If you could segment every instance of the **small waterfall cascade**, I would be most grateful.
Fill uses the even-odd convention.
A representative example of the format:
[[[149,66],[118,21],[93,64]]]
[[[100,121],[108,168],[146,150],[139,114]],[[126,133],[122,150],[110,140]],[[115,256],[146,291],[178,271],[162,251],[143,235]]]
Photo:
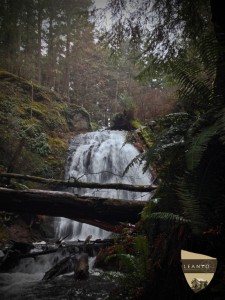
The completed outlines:
[[[104,130],[102,131],[90,132],[85,134],[81,134],[73,138],[70,143],[66,168],[66,180],[71,180],[76,179],[85,182],[108,183],[119,183],[135,185],[150,185],[152,178],[150,172],[142,173],[143,165],[137,164],[129,168],[128,172],[123,177],[122,175],[127,166],[139,153],[137,149],[131,144],[126,142],[126,131],[116,131]],[[106,238],[111,234],[102,229],[89,225],[81,223],[64,218],[57,218],[55,227],[56,229],[56,236],[60,238],[68,236],[67,240],[83,240],[90,234],[93,239],[102,238]],[[116,190],[74,188],[70,188],[69,191],[80,195],[91,196],[96,196],[106,198],[137,200],[146,200],[150,198],[150,195],[145,193]]]

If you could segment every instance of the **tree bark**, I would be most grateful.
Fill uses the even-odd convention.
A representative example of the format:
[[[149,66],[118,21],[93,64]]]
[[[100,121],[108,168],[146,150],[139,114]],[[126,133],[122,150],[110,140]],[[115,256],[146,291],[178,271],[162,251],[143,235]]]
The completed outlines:
[[[41,67],[42,49],[42,31],[43,13],[43,9],[42,2],[39,0],[38,0],[37,7],[37,27],[38,43],[37,51],[38,55],[37,56],[37,79],[39,84],[41,85]]]
[[[122,223],[129,223],[134,224],[139,221],[141,213],[147,201],[138,201],[115,199],[109,199],[97,197],[87,197],[65,192],[37,190],[16,190],[5,188],[0,188],[0,211],[4,211],[20,213],[27,213],[43,215],[58,216],[69,218],[77,221],[81,221],[88,224],[96,225],[102,229],[101,223],[106,224],[110,224],[114,226]]]
[[[53,279],[60,275],[73,271],[73,267],[74,263],[72,258],[70,256],[63,258],[63,259],[52,267],[52,268],[47,271],[42,279],[42,280],[46,280]]]
[[[88,254],[84,253],[83,254],[82,253],[78,259],[77,257],[77,261],[75,265],[74,272],[74,276],[75,280],[84,280],[88,278],[89,274],[89,267],[88,258]]]

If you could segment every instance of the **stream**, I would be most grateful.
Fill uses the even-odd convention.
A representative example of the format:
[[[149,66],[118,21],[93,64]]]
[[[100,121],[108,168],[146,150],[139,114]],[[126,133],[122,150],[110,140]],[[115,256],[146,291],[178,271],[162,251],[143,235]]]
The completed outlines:
[[[45,273],[49,268],[53,266],[55,260],[56,262],[59,257],[58,253],[54,255],[50,254],[41,258],[39,257],[36,261],[30,258],[21,260],[20,265],[9,273],[0,273],[0,300],[16,299],[23,300],[28,299],[36,300],[43,299],[50,300],[57,299],[61,300],[65,299],[69,300],[70,299],[82,300],[87,299],[97,299],[102,300],[107,298],[109,291],[115,288],[115,283],[108,279],[104,278],[104,273],[100,270],[93,270],[91,266],[93,265],[94,258],[89,258],[89,270],[90,274],[88,279],[84,281],[75,280],[72,272],[57,277],[50,280],[42,280]]]
[[[73,299],[80,300],[86,299],[101,300],[106,300],[110,292],[116,287],[116,283],[110,279],[105,277],[103,271],[93,268],[95,257],[89,257],[89,276],[87,280],[80,281],[74,279],[73,271],[49,280],[42,280],[47,271],[68,254],[63,249],[55,253],[31,258],[22,259],[18,265],[8,273],[0,273],[0,300],[14,299],[29,300]],[[126,132],[122,131],[115,131],[103,130],[105,131],[90,132],[85,134],[81,134],[71,139],[67,160],[65,167],[65,180],[71,180],[76,179],[86,182],[113,183],[121,183],[137,185],[150,185],[152,179],[150,172],[142,173],[143,165],[133,165],[123,177],[122,174],[127,166],[139,153],[137,149],[132,145],[125,142]],[[84,240],[89,236],[91,240],[110,238],[111,232],[106,231],[93,226],[81,223],[64,218],[59,217],[54,219],[55,239],[66,237],[65,242]],[[68,191],[82,195],[134,200],[146,200],[150,198],[151,194],[124,191],[83,189],[71,188]]]

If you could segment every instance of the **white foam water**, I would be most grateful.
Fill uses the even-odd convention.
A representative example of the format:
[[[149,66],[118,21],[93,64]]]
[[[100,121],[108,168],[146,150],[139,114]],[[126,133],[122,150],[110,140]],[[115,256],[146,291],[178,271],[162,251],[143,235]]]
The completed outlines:
[[[150,185],[152,178],[150,172],[143,173],[143,164],[136,164],[131,166],[123,177],[123,173],[128,165],[139,153],[137,149],[131,144],[126,142],[126,131],[115,131],[105,130],[103,131],[91,132],[79,135],[75,137],[71,140],[66,167],[66,180],[79,180],[85,182],[108,183],[120,183],[134,185]],[[56,218],[55,226],[56,230],[56,237],[61,238],[67,236],[69,240],[85,239],[90,234],[94,240],[98,238],[103,239],[108,237],[111,233],[93,226],[81,223],[64,218]],[[70,188],[69,190],[80,195],[93,196],[118,199],[141,200],[147,200],[151,196],[147,193],[133,192],[121,190],[98,189]]]

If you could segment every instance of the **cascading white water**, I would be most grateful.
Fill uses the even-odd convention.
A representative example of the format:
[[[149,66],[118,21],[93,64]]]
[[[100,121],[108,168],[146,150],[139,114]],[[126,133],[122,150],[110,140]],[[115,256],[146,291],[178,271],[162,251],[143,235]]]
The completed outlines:
[[[78,135],[71,140],[66,169],[66,180],[70,180],[77,179],[84,182],[111,183],[120,183],[136,185],[147,185],[151,184],[151,174],[147,172],[143,174],[143,165],[137,164],[129,168],[128,172],[123,177],[122,174],[127,166],[139,153],[137,149],[131,144],[126,142],[126,131],[113,131],[105,130]],[[110,233],[106,231],[90,225],[80,223],[64,218],[57,218],[56,223],[56,234],[59,239],[68,235],[68,239],[76,240],[77,239],[84,239],[91,234],[93,239],[108,237]],[[81,195],[97,196],[107,198],[138,200],[145,200],[149,198],[150,194],[116,190],[100,190],[71,188],[70,191]]]

